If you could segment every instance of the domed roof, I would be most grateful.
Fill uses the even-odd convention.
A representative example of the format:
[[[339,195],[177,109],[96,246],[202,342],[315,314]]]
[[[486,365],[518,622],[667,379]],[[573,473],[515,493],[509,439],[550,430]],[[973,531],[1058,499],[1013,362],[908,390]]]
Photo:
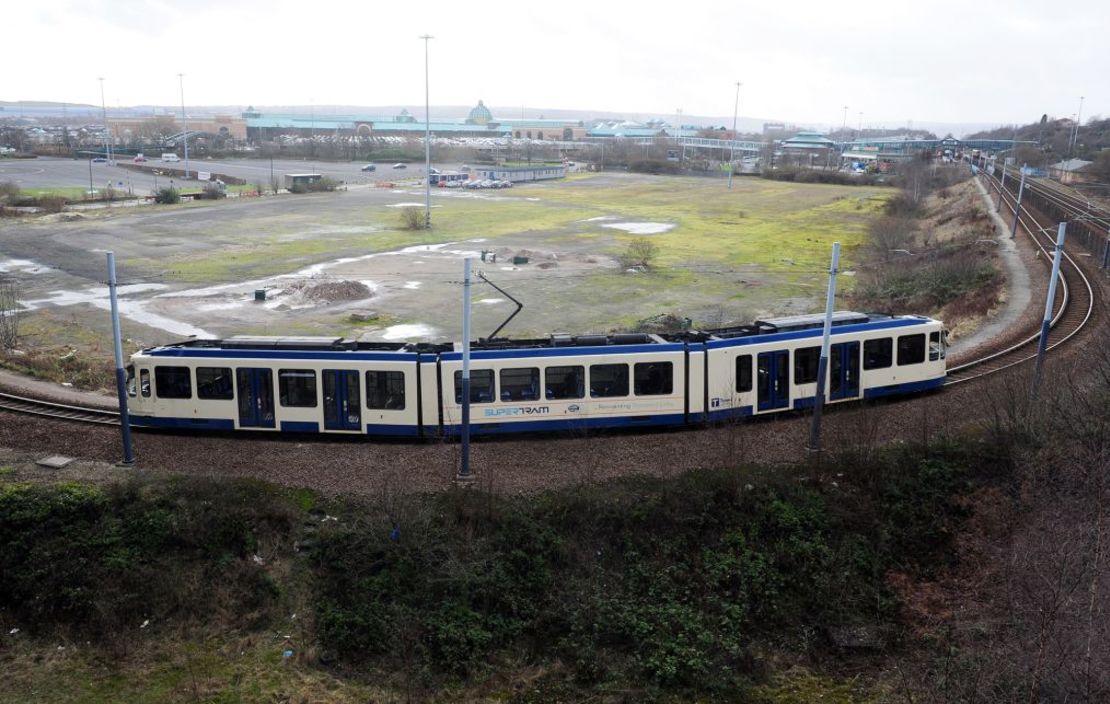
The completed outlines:
[[[466,121],[469,124],[487,124],[492,121],[493,117],[489,109],[484,104],[480,99],[478,105],[471,110]]]

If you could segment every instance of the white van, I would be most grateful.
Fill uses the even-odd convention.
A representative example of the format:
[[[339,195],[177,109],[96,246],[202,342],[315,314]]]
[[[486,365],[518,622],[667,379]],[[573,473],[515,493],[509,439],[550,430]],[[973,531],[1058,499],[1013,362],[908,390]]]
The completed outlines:
[[[179,162],[180,160],[178,156],[174,153],[163,153],[160,160],[163,162]]]

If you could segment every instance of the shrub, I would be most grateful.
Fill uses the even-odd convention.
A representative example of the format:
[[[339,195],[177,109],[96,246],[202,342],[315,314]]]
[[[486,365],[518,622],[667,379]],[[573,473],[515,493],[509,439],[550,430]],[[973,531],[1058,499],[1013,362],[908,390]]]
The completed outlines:
[[[19,198],[20,194],[20,188],[15,182],[9,181],[0,182],[0,199],[9,200],[13,201]]]
[[[628,167],[629,171],[642,173],[655,174],[676,174],[681,173],[682,167],[678,162],[674,162],[663,159],[643,159],[629,162]]]
[[[51,213],[57,213],[63,211],[67,202],[65,196],[53,195],[41,196],[36,199],[37,206],[46,212]]]
[[[177,479],[125,483],[104,489],[68,484],[49,486],[8,485],[0,488],[0,604],[7,615],[33,632],[59,631],[105,641],[125,631],[132,632],[144,618],[160,624],[171,618],[181,621],[226,619],[247,623],[267,610],[276,597],[271,580],[253,556],[264,547],[286,542],[295,521],[292,506],[259,483]]]
[[[635,267],[646,270],[651,268],[659,252],[658,245],[643,236],[632,240],[618,258],[622,268],[626,269]]]
[[[426,221],[423,209],[411,206],[400,209],[401,227],[406,230],[421,230],[425,229]]]
[[[209,184],[204,187],[202,193],[198,196],[200,199],[215,200],[227,198],[226,190],[215,184]]]
[[[161,204],[175,204],[180,202],[180,194],[177,189],[170,187],[164,187],[159,189],[155,195],[155,202]]]

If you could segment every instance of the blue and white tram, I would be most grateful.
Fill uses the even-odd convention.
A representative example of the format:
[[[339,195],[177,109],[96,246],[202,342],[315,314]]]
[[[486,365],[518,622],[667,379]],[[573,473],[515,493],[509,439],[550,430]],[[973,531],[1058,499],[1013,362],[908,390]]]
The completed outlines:
[[[681,425],[807,408],[814,403],[822,328],[822,315],[763,320],[749,326],[674,334],[554,335],[544,339],[480,341],[472,345],[470,404],[473,433]],[[128,392],[132,423],[147,427],[337,433],[394,436],[457,435],[461,422],[461,344],[364,343],[324,337],[237,337],[222,340],[197,340],[144,350],[133,355],[128,370]],[[944,384],[946,334],[941,322],[920,316],[891,316],[838,312],[832,330],[828,399],[832,403],[928,390]]]

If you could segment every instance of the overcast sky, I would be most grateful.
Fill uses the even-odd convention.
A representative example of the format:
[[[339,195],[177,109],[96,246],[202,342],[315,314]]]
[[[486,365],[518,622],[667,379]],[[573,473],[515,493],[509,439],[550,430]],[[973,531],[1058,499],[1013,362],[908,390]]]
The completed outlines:
[[[634,115],[732,116],[736,81],[741,81],[740,115],[788,120],[825,128],[847,124],[884,125],[939,122],[1000,124],[1074,115],[1084,94],[1083,117],[1110,115],[1110,53],[1104,36],[1110,27],[1108,0],[1045,0],[823,1],[580,2],[574,0],[540,3],[464,0],[414,2],[243,0],[29,0],[5,5],[1,50],[0,100],[48,100],[100,104],[98,76],[104,77],[108,105],[179,104],[177,73],[184,73],[185,101],[192,105],[422,105],[424,101],[424,43],[417,37],[429,33],[431,104],[472,105],[480,98],[493,106],[527,106],[530,117],[543,108],[616,111]]]

